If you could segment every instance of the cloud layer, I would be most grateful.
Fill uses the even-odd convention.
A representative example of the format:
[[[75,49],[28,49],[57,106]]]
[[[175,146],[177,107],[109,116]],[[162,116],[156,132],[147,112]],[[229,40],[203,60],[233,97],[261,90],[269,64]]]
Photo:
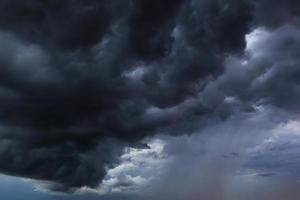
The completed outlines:
[[[126,147],[148,148],[140,142],[145,138],[161,133],[173,135],[194,133],[203,127],[215,124],[239,112],[257,112],[260,106],[271,106],[294,114],[299,110],[300,42],[299,13],[299,3],[293,0],[279,1],[277,5],[267,0],[260,1],[232,0],[177,0],[173,1],[147,0],[122,0],[110,1],[82,0],[46,1],[30,0],[21,2],[13,0],[5,0],[0,3],[0,121],[0,172],[7,174],[51,182],[49,189],[68,191],[82,186],[97,187],[106,174],[108,169],[120,162],[120,156]]]

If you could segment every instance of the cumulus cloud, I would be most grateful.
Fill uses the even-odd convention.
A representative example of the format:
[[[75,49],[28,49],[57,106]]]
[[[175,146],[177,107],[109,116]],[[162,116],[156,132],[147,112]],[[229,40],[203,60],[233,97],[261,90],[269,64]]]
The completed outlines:
[[[132,188],[144,181],[144,177],[132,174],[136,167],[125,175],[111,174],[119,168],[141,162],[130,158],[135,150],[123,154],[127,148],[140,148],[143,156],[151,158],[151,149],[141,141],[145,138],[161,134],[178,135],[189,134],[219,123],[238,113],[254,114],[266,107],[283,110],[293,116],[299,109],[299,55],[300,37],[298,3],[294,1],[281,1],[277,4],[273,4],[269,1],[223,0],[178,0],[174,1],[144,0],[122,0],[110,1],[82,0],[46,1],[30,0],[21,2],[13,0],[5,0],[0,2],[0,105],[0,157],[2,161],[0,165],[0,172],[7,174],[46,181],[49,189],[61,191],[74,191],[78,188],[97,188],[101,182],[109,190],[113,188]],[[278,21],[274,22],[274,13],[278,13]],[[125,161],[126,154],[130,161]],[[233,151],[231,156],[238,155]]]

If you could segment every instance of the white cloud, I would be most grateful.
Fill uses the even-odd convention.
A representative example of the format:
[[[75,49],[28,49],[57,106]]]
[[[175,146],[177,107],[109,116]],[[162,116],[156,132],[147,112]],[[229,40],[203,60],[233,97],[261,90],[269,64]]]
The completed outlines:
[[[156,178],[162,170],[161,170],[164,165],[168,160],[164,152],[164,144],[162,140],[158,139],[151,139],[148,143],[149,148],[140,149],[129,147],[125,148],[125,152],[120,158],[120,164],[114,168],[108,169],[107,174],[97,189],[92,189],[87,187],[83,187],[76,192],[82,194],[82,193],[91,192],[96,193],[100,195],[108,195],[121,193],[126,194],[136,193],[140,191],[150,183],[150,181]]]

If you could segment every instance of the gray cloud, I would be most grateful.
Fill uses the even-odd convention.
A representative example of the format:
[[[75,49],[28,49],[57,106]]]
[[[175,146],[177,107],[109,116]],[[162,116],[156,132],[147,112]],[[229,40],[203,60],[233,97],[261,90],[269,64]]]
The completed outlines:
[[[142,139],[161,133],[167,133],[171,135],[188,134],[198,131],[200,127],[214,125],[236,113],[242,112],[249,113],[259,110],[261,105],[283,109],[292,113],[298,110],[299,92],[299,28],[297,24],[297,1],[288,1],[275,5],[267,1],[214,0],[138,1],[132,0],[118,1],[43,1],[31,0],[20,2],[12,0],[0,2],[0,100],[1,104],[0,113],[1,128],[0,137],[0,158],[4,161],[0,166],[0,172],[13,175],[51,182],[49,188],[53,190],[71,191],[82,186],[97,187],[106,174],[108,168],[117,164],[125,146],[138,147]],[[278,23],[272,23],[273,15],[279,9],[281,14]],[[252,41],[246,43],[245,36],[252,31]],[[262,12],[267,5],[271,7],[266,13]],[[233,151],[230,156],[239,156]],[[260,35],[255,38],[257,31]]]
[[[206,199],[251,199],[255,198],[262,199],[295,199],[299,198],[299,192],[295,189],[299,184],[297,168],[299,161],[294,157],[300,150],[296,148],[299,143],[296,138],[299,136],[299,125],[298,118],[291,120],[286,123],[277,124],[277,120],[285,119],[287,115],[291,118],[287,112],[271,108],[267,108],[256,113],[240,113],[232,116],[222,123],[215,126],[211,126],[201,130],[196,134],[189,136],[184,135],[176,137],[162,137],[165,144],[163,153],[166,154],[167,162],[162,162],[163,169],[156,179],[150,179],[149,186],[140,190],[142,198],[151,199],[197,199],[201,198]],[[280,147],[284,144],[284,148]]]

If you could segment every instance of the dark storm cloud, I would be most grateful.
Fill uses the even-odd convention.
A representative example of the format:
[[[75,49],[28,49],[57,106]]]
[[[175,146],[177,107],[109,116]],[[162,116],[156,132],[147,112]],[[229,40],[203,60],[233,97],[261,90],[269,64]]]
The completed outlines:
[[[163,56],[167,54],[170,50],[172,41],[171,34],[176,18],[176,14],[184,0],[168,0],[164,1],[156,0],[146,0],[142,1],[136,0],[134,7],[135,7],[133,12],[130,16],[130,33],[129,38],[131,45],[131,47],[135,54],[142,59],[149,59]]]
[[[247,36],[248,40],[248,46],[243,57],[230,57],[226,62],[226,70],[218,79],[210,84],[203,92],[204,99],[208,101],[212,98],[218,96],[219,100],[216,104],[222,102],[228,96],[234,97],[231,101],[235,106],[238,104],[245,105],[249,104],[264,105],[269,104],[295,112],[299,111],[299,107],[298,103],[300,98],[299,93],[299,46],[300,48],[299,38],[300,28],[292,25],[286,25],[271,32],[263,28],[259,29]]]
[[[188,97],[193,95],[203,88],[209,80],[213,79],[221,73],[223,69],[223,62],[226,55],[230,53],[237,53],[245,47],[244,35],[249,31],[251,19],[251,5],[243,1],[191,1],[182,6],[177,18],[177,22],[173,29],[172,36],[174,41],[169,56],[157,64],[152,64],[148,73],[143,76],[143,81],[147,84],[145,91],[148,98],[152,103],[159,107],[163,108],[177,105]]]
[[[296,0],[280,0],[275,2],[271,0],[253,0],[254,4],[256,8],[255,17],[258,22],[259,23],[266,26],[270,28],[275,28],[279,26],[281,26],[288,23],[294,23],[299,25],[300,9],[300,2]]]
[[[246,45],[245,36],[255,24],[254,15],[259,7],[247,1],[235,0],[209,0],[144,1],[124,0],[108,1],[84,0],[46,1],[30,0],[24,1],[6,0],[0,2],[0,116],[1,128],[0,171],[8,174],[56,182],[51,188],[55,190],[84,186],[96,187],[105,174],[105,168],[116,163],[123,147],[127,145],[139,146],[138,141],[144,137],[153,135],[160,131],[171,132],[179,127],[184,128],[190,123],[198,124],[196,115],[206,118],[205,114],[216,115],[218,108],[223,106],[230,110],[234,107],[224,100],[227,95],[239,96],[237,101],[241,104],[251,98],[269,96],[274,104],[278,106],[276,91],[271,92],[266,84],[254,91],[263,91],[258,95],[242,86],[248,87],[244,80],[234,79],[236,84],[229,90],[225,90],[232,82],[226,80],[224,84],[225,95],[204,88],[221,76],[221,81],[216,81],[216,85],[222,83],[223,76],[230,77],[224,70],[226,58],[230,55],[241,55]],[[281,56],[288,56],[290,51],[297,52],[297,40],[286,45],[286,53]],[[290,84],[281,84],[283,90],[297,82],[296,76]],[[296,87],[290,90],[290,95],[298,94]],[[279,49],[286,43],[280,43],[275,47]],[[295,72],[287,72],[287,79]],[[293,67],[297,71],[297,59]]]
[[[84,1],[74,1],[70,0],[62,1],[53,0],[55,1],[42,0],[44,1],[34,0],[21,1],[15,0],[12,1],[6,0],[0,2],[1,14],[1,18],[0,23],[3,30],[13,30],[18,33],[19,36],[31,41],[44,43],[68,49],[72,48],[85,47],[99,42],[109,26],[110,20],[110,14],[106,5],[107,1],[96,1],[92,0]]]

